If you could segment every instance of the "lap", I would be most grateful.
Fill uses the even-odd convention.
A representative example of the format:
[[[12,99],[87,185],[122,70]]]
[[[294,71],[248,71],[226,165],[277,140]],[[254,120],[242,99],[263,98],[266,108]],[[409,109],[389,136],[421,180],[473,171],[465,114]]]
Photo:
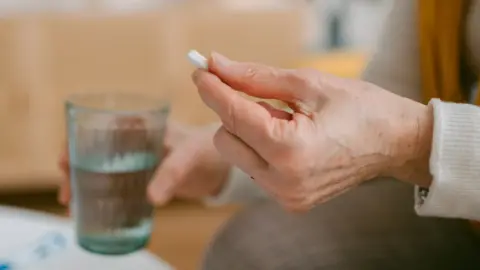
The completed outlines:
[[[260,269],[264,270],[311,269],[345,270],[356,269],[480,269],[480,242],[474,235],[467,222],[459,220],[417,217],[413,209],[413,187],[393,180],[376,180],[361,186],[340,197],[320,206],[305,214],[288,214],[273,202],[263,202],[250,206],[231,219],[217,234],[206,254],[203,268],[210,270]]]

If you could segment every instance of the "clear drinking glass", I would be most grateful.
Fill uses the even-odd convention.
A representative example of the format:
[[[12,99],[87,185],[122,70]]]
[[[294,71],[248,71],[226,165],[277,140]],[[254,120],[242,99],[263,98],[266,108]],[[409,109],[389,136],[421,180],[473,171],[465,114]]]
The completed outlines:
[[[153,206],[149,204],[146,191],[155,169],[163,157],[163,141],[167,118],[170,109],[168,103],[146,96],[122,93],[104,93],[100,94],[77,94],[68,99],[66,104],[72,197],[71,208],[75,223],[78,244],[86,250],[101,254],[127,254],[145,247],[151,234]]]

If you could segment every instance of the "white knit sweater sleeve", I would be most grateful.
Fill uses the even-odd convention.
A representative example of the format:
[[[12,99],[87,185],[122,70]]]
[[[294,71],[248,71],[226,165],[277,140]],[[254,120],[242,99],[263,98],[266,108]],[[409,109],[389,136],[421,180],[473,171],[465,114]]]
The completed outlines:
[[[475,220],[480,220],[480,107],[468,104],[462,104],[448,103],[435,99],[430,102],[434,112],[434,130],[430,163],[430,171],[433,176],[433,181],[429,189],[416,188],[415,200],[417,213],[422,216],[431,216],[451,218],[459,218]]]

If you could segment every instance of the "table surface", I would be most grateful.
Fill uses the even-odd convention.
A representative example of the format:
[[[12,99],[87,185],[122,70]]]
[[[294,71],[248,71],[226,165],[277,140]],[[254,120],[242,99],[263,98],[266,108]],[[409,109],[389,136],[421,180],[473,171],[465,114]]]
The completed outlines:
[[[169,205],[156,210],[155,219],[155,224],[151,242],[148,248],[151,252],[162,258],[177,269],[182,270],[197,269],[201,261],[202,256],[214,232],[240,207],[236,206],[229,206],[214,208],[206,208],[196,203],[180,202],[174,202]],[[56,202],[56,195],[52,192],[39,194],[12,194],[0,196],[0,204],[16,206],[53,213],[59,215],[64,216],[68,215],[67,210]]]

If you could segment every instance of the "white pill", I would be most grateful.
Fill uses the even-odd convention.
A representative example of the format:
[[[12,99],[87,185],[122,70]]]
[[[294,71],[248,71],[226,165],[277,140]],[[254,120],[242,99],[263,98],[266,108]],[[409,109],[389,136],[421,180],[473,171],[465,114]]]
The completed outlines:
[[[192,64],[198,68],[204,69],[208,69],[208,62],[207,58],[202,55],[197,51],[195,50],[191,50],[188,54],[188,58]]]

